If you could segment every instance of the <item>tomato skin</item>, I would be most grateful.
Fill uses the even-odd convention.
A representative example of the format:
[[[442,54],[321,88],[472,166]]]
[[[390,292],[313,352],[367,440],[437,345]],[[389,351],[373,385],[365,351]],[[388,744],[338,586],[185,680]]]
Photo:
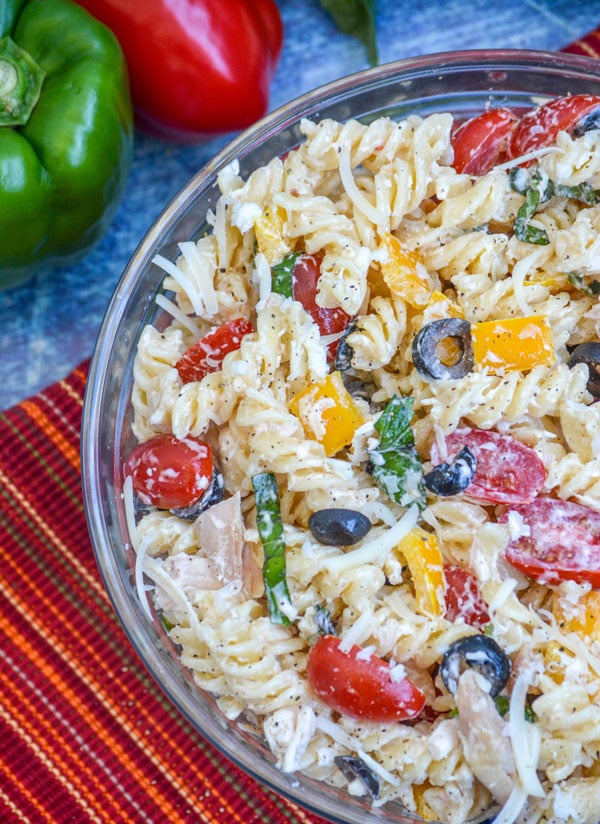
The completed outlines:
[[[465,623],[480,629],[490,621],[487,606],[479,590],[475,576],[465,568],[447,564],[444,568],[444,575],[446,583],[445,596],[445,618],[452,622],[463,619]]]
[[[518,121],[517,115],[508,108],[499,108],[489,110],[462,123],[458,127],[452,134],[452,144],[454,151],[453,167],[457,172],[472,175],[483,175],[505,159],[511,134]]]
[[[509,159],[516,158],[535,150],[553,144],[559,132],[564,131],[572,132],[579,123],[588,115],[600,108],[600,97],[587,94],[582,94],[557,98],[539,107],[532,109],[524,114],[512,134],[509,147]]]
[[[340,649],[340,639],[329,634],[320,637],[309,653],[307,664],[307,675],[309,684],[314,693],[326,704],[344,715],[367,721],[383,723],[406,720],[418,716],[425,704],[425,694],[407,679],[395,682],[390,679],[391,668],[386,662],[374,655],[364,657],[360,647],[353,645],[347,653]]]
[[[293,273],[293,295],[295,300],[299,301],[315,322],[323,336],[340,333],[344,331],[352,318],[340,307],[326,308],[318,306],[316,302],[322,257],[318,255],[301,254],[295,262]],[[334,343],[335,349],[338,343]]]
[[[546,584],[556,584],[564,580],[571,580],[580,583],[588,583],[595,588],[600,588],[600,512],[573,502],[549,498],[538,498],[530,504],[508,508],[500,520],[507,523],[512,513],[520,518],[529,534],[521,535],[511,540],[505,552],[506,560],[530,578]]]
[[[240,348],[242,336],[255,331],[253,325],[244,318],[237,318],[226,323],[209,332],[191,346],[182,356],[175,365],[183,382],[187,383],[200,380],[208,374],[220,369],[225,355]]]
[[[528,503],[537,497],[545,482],[546,472],[542,462],[534,450],[512,437],[487,430],[462,428],[448,435],[445,440],[449,460],[455,457],[463,446],[468,446],[474,454],[477,463],[472,482],[462,494],[469,499],[483,503],[502,504],[515,504]],[[435,442],[431,451],[431,461],[437,465],[442,460]]]
[[[124,475],[132,477],[134,491],[143,503],[162,509],[175,509],[189,506],[198,500],[210,485],[214,467],[213,454],[210,446],[196,437],[189,435],[181,440],[172,435],[158,435],[136,446],[125,460]]]
[[[245,128],[264,115],[268,106],[270,83],[280,56],[283,40],[283,25],[276,0],[227,0],[225,14],[222,0],[145,0],[139,3],[128,0],[78,0],[80,4],[112,30],[120,42],[129,70],[132,97],[139,125],[146,131],[176,143],[193,143],[207,137]]]

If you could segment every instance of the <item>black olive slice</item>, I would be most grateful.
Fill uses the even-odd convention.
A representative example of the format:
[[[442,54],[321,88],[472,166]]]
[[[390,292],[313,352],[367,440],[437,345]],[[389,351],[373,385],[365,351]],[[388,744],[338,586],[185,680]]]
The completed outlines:
[[[336,756],[333,760],[348,782],[354,781],[357,778],[361,780],[372,799],[379,799],[380,787],[378,779],[362,760],[358,757],[352,756]]]
[[[600,107],[592,110],[582,118],[574,128],[572,133],[574,137],[580,137],[585,133],[594,129],[600,128]]]
[[[350,322],[339,341],[336,352],[335,365],[335,369],[340,372],[345,387],[352,397],[362,399],[370,403],[373,394],[377,388],[374,382],[364,380],[364,378],[358,376],[352,365],[353,350],[347,340],[348,336],[357,330],[358,323],[358,319],[355,319]]]
[[[333,623],[329,610],[318,603],[315,607],[314,619],[320,633],[324,635],[330,635],[337,636],[337,631]]]
[[[314,539],[323,544],[337,546],[351,546],[364,538],[371,528],[371,523],[368,517],[355,510],[340,508],[318,510],[310,516],[308,524]]]
[[[349,335],[356,331],[357,325],[357,320],[353,319],[348,325],[338,343],[335,361],[335,369],[343,373],[344,372],[350,370],[352,367],[352,362],[353,350],[347,341]]]
[[[200,498],[193,503],[186,507],[174,508],[170,510],[172,514],[183,519],[190,520],[194,520],[205,510],[223,500],[224,494],[224,483],[223,476],[214,468],[213,474],[210,484]]]
[[[373,382],[367,382],[358,377],[353,375],[349,370],[348,372],[341,372],[342,381],[346,389],[354,399],[360,399],[369,402],[372,411],[379,406],[372,401],[372,396],[378,388]]]
[[[495,640],[485,635],[473,635],[461,638],[452,643],[443,655],[440,672],[443,683],[451,694],[455,695],[458,687],[459,676],[468,668],[474,669],[484,677],[490,685],[489,696],[494,697],[506,686],[511,672],[511,661]]]
[[[436,379],[457,379],[465,376],[473,369],[474,361],[469,321],[459,318],[445,318],[423,325],[413,340],[412,349],[413,362],[418,371],[426,377]]]
[[[436,466],[429,472],[424,475],[424,482],[427,489],[433,493],[443,497],[452,496],[460,493],[471,484],[476,470],[476,459],[470,448],[465,444],[451,463],[444,462]]]
[[[579,363],[583,363],[587,364],[589,372],[589,379],[587,385],[588,391],[596,398],[600,398],[600,343],[596,342],[589,342],[578,345],[571,353],[568,362],[569,368]]]

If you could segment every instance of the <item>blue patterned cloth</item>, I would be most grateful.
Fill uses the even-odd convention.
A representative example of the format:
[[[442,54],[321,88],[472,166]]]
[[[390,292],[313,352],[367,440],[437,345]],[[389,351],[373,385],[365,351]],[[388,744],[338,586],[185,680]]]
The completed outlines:
[[[91,354],[105,308],[123,270],[141,238],[165,206],[194,173],[229,139],[225,138],[193,146],[175,146],[140,134],[136,135],[134,163],[126,193],[109,231],[85,259],[70,267],[61,267],[10,291],[0,293],[0,409],[8,407],[67,374],[77,364]],[[503,3],[491,3],[487,0],[430,0],[426,4],[412,0],[377,0],[377,23],[380,63],[423,54],[462,49],[499,48],[522,48],[557,50],[600,25],[600,0],[578,3],[571,0],[509,0]],[[340,34],[317,0],[279,0],[285,29],[284,49],[272,87],[271,110],[327,82],[367,67],[365,49],[356,39]]]

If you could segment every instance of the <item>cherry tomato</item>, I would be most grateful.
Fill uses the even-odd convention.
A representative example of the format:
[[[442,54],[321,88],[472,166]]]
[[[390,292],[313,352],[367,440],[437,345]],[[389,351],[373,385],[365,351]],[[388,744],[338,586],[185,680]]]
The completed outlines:
[[[509,508],[502,517],[502,521],[512,522],[519,533],[510,542],[505,553],[507,560],[524,574],[543,583],[554,584],[564,580],[572,580],[578,583],[589,583],[595,588],[600,588],[600,512],[573,502],[547,498],[539,498],[529,504]]]
[[[453,166],[457,172],[473,175],[483,175],[505,159],[510,136],[518,121],[517,115],[507,108],[500,108],[489,110],[460,124],[451,137],[454,151],[454,157]]]
[[[131,476],[134,490],[143,503],[162,509],[175,509],[189,506],[198,500],[210,486],[214,467],[212,450],[208,444],[190,435],[180,440],[172,435],[158,435],[140,444],[132,450],[125,463],[124,472],[126,476]]]
[[[527,153],[554,143],[559,132],[564,131],[572,132],[589,115],[596,110],[600,109],[600,97],[587,94],[581,94],[557,98],[546,103],[525,113],[512,133],[509,148],[509,158],[515,158]]]
[[[479,629],[490,621],[487,606],[479,590],[475,576],[469,571],[462,567],[448,565],[443,568],[446,583],[445,598],[445,616],[448,620],[453,622],[462,618],[466,624],[473,626]]]
[[[247,334],[254,332],[254,326],[244,318],[236,318],[210,331],[190,347],[177,362],[176,367],[183,382],[187,383],[201,380],[204,376],[221,368],[225,355],[240,348],[242,338]]]
[[[462,493],[469,499],[485,503],[504,504],[518,504],[531,502],[539,493],[547,476],[542,462],[534,450],[512,437],[485,430],[464,428],[457,430],[446,437],[446,446],[448,453],[448,460],[452,460],[464,445],[469,447],[476,460],[476,467],[472,482]],[[431,452],[431,459],[434,464],[442,462],[435,442]]]
[[[321,256],[315,255],[303,254],[295,262],[293,274],[293,295],[295,300],[299,301],[312,318],[319,328],[321,335],[330,335],[344,332],[352,317],[339,307],[329,308],[319,307],[316,302],[316,297],[318,290],[318,281],[320,276]],[[334,353],[337,346],[337,341],[333,345]]]
[[[347,653],[340,648],[340,639],[330,635],[320,637],[309,653],[307,664],[307,674],[309,685],[317,696],[326,704],[342,714],[363,720],[383,723],[404,720],[418,716],[425,704],[425,694],[406,678],[394,682],[391,676],[392,670],[388,663],[374,655],[367,655],[359,646],[352,646]]]

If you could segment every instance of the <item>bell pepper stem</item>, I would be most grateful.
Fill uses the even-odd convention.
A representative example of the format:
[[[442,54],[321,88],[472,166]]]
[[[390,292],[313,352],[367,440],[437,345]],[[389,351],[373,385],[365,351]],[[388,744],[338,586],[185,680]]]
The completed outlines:
[[[26,124],[39,98],[45,75],[44,71],[26,51],[17,46],[10,37],[0,38],[0,126],[17,126]]]

